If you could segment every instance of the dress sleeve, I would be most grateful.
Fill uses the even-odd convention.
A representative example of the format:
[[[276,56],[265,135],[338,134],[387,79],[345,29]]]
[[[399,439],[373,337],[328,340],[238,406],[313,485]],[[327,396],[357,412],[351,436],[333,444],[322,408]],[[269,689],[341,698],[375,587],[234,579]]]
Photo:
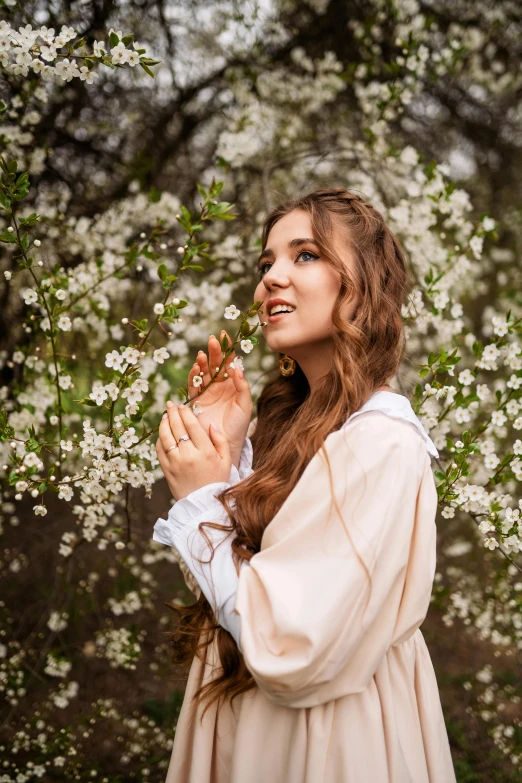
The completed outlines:
[[[264,532],[260,550],[240,572],[234,610],[240,615],[240,647],[246,666],[267,698],[287,707],[308,707],[364,690],[391,645],[407,638],[421,624],[429,607],[435,567],[435,531],[436,493],[429,455],[422,437],[407,423],[370,410],[324,440],[332,471],[333,485],[342,520],[330,503],[331,493],[327,466],[321,451],[314,455],[291,493]],[[361,558],[371,576],[371,585]]]
[[[167,520],[159,518],[154,527],[153,540],[171,546],[189,589],[198,597],[201,590],[213,609],[217,622],[232,634],[239,648],[240,618],[234,611],[234,602],[237,588],[238,576],[232,556],[230,532],[205,527],[205,533],[210,539],[215,552],[212,562],[208,562],[211,552],[205,538],[198,530],[199,522],[210,521],[229,525],[229,519],[225,510],[216,497],[222,490],[252,474],[252,445],[248,436],[243,445],[238,470],[232,465],[229,482],[216,482],[203,486],[176,502],[170,509]],[[248,565],[248,561],[242,561],[240,567]],[[199,563],[196,557],[204,562]]]

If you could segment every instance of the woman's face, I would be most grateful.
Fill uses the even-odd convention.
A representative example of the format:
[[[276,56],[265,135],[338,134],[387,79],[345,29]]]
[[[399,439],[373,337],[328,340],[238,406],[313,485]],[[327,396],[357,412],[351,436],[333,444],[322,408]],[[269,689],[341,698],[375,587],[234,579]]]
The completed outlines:
[[[272,227],[259,263],[260,281],[254,293],[254,300],[263,302],[259,312],[260,321],[269,323],[261,328],[271,351],[288,354],[299,363],[311,386],[315,380],[328,372],[331,362],[331,352],[329,347],[334,329],[332,321],[333,306],[338,294],[341,280],[340,275],[327,261],[320,257],[318,247],[314,244],[310,216],[306,211],[295,210],[282,218]],[[333,244],[336,251],[350,269],[354,271],[354,262],[350,250],[339,234],[339,230],[334,227]],[[271,299],[281,299],[293,306],[295,311],[278,316],[276,320],[269,319]],[[340,312],[344,318],[349,319],[355,310],[356,302],[352,301]]]

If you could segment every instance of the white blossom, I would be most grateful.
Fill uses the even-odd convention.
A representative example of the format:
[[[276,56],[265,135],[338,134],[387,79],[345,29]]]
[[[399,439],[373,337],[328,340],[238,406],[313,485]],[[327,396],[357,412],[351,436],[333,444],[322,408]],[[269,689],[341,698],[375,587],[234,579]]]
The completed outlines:
[[[227,319],[231,320],[235,320],[241,313],[241,311],[234,305],[230,305],[225,308],[224,317]]]
[[[169,358],[170,355],[165,347],[160,348],[155,350],[153,356],[153,360],[159,364],[163,364],[165,360]]]

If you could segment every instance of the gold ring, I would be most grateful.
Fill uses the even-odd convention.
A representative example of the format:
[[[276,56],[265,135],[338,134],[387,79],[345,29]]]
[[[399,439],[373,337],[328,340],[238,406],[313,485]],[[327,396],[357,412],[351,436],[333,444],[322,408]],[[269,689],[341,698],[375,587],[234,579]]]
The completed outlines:
[[[175,444],[167,449],[165,453],[167,454],[172,450],[178,448],[178,444]]]

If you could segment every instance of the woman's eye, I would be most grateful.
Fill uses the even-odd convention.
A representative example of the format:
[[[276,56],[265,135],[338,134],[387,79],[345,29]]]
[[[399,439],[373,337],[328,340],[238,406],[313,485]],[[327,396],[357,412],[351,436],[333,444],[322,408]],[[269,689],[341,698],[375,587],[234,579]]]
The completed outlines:
[[[309,256],[311,260],[315,260],[319,257],[309,251],[305,251],[303,250],[298,253],[295,260],[299,260],[303,256]],[[259,277],[261,277],[265,274],[264,270],[266,266],[271,266],[270,262],[265,262],[258,266],[256,271]],[[310,263],[307,260],[306,263]]]
[[[303,255],[307,255],[311,257],[313,260],[317,258],[318,257],[309,251],[302,251],[298,254],[297,258],[299,258]]]

